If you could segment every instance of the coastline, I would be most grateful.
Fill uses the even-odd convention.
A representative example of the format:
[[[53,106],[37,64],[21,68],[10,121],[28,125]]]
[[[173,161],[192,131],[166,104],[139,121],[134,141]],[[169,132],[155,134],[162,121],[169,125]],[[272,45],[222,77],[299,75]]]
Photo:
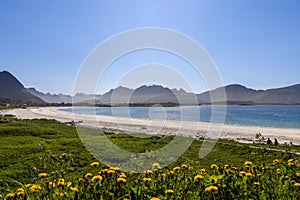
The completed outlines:
[[[5,115],[9,114],[21,119],[40,119],[38,118],[54,119],[63,123],[74,121],[76,122],[81,121],[81,123],[76,123],[76,125],[85,127],[102,129],[109,132],[120,133],[140,133],[144,134],[165,136],[170,135],[177,135],[190,136],[195,138],[204,137],[218,138],[238,141],[244,143],[252,143],[255,139],[255,134],[260,133],[266,138],[270,137],[273,141],[276,137],[280,144],[293,142],[292,143],[300,146],[300,129],[290,128],[258,127],[260,126],[224,125],[222,128],[220,124],[213,124],[202,122],[184,122],[168,121],[164,122],[160,121],[153,121],[145,119],[138,119],[104,116],[97,115],[75,114],[57,110],[61,107],[30,107],[25,109],[13,109],[0,111],[0,113]],[[214,129],[221,130],[221,134],[209,134],[210,127],[213,132]]]

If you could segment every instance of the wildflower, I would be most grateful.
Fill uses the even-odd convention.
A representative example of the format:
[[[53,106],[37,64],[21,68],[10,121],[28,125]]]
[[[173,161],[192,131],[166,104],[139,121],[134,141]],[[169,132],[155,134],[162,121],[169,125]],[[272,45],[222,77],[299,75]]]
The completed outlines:
[[[245,176],[246,174],[246,172],[242,171],[240,173],[239,171],[239,176]]]
[[[7,199],[13,199],[15,195],[14,193],[9,193],[6,195]]]
[[[89,165],[92,167],[96,167],[99,166],[99,162],[93,162]]]
[[[143,173],[148,174],[153,174],[153,171],[151,170],[147,170]]]
[[[103,174],[107,174],[108,170],[109,169],[104,169],[100,171],[102,175]]]
[[[190,165],[188,169],[191,170],[194,168],[191,166]]]
[[[194,178],[194,182],[198,182],[199,180],[203,178],[203,176],[201,175],[196,175]]]
[[[300,183],[295,183],[294,186],[296,187],[300,187]]]
[[[37,176],[40,178],[45,178],[47,175],[47,173],[41,173]]]
[[[277,167],[276,172],[280,172],[280,168],[278,168]]]
[[[172,194],[174,191],[172,189],[168,189],[164,192],[167,194]]]
[[[147,182],[151,181],[151,178],[143,178],[144,181]]]
[[[174,173],[174,171],[170,171],[169,170],[168,175],[173,175]]]
[[[214,186],[210,186],[204,189],[206,190],[204,191],[208,192],[217,191],[218,189],[218,187]]]
[[[252,173],[246,173],[244,174],[248,177],[251,177],[252,175]]]
[[[72,187],[70,188],[72,192],[78,192],[78,188],[74,187]]]
[[[217,179],[213,177],[210,177],[210,181],[213,183],[217,182]]]
[[[156,197],[153,197],[149,200],[160,200],[160,199]]]
[[[115,171],[117,171],[121,169],[117,167],[116,167],[111,167],[108,169]]]
[[[279,161],[280,160],[276,159],[274,160],[273,161],[274,165],[275,164],[279,163]]]
[[[160,174],[160,176],[165,177],[166,177],[166,174],[162,173],[164,174]]]
[[[224,169],[228,169],[229,165],[224,165]]]
[[[61,193],[61,191],[57,189],[55,192],[56,196],[61,197],[65,196],[64,195],[62,191]]]
[[[247,161],[243,164],[246,165],[252,165],[253,163],[249,161]]]
[[[126,179],[124,178],[119,178],[118,177],[117,182],[123,183],[126,183]]]
[[[254,185],[260,185],[260,182],[253,182]]]
[[[152,167],[156,169],[159,169],[160,168],[160,164],[156,162],[152,164]]]
[[[101,177],[103,176],[97,175],[92,178],[92,182],[101,182],[103,178]]]
[[[174,166],[173,171],[179,171],[180,169],[180,167],[175,167]]]
[[[180,167],[182,167],[182,169],[187,169],[188,167],[188,165],[184,164]]]
[[[64,186],[65,184],[65,180],[64,179],[60,179],[58,182],[59,187],[60,186]]]
[[[237,171],[237,168],[235,167],[230,168],[235,171]]]
[[[202,173],[204,173],[208,171],[204,168],[203,168],[199,171]]]
[[[25,194],[25,192],[23,188],[19,188],[17,191],[17,196],[24,196]]]
[[[54,188],[55,187],[55,183],[53,182],[49,182],[49,186],[50,188]]]
[[[83,178],[79,178],[78,181],[79,182],[83,182],[85,180]]]
[[[218,168],[219,167],[215,164],[212,164],[211,167],[211,169],[213,169],[217,170]]]
[[[30,191],[34,192],[38,190],[42,190],[41,186],[37,185],[38,184],[33,184],[30,189]]]
[[[294,160],[295,159],[290,159],[289,158],[288,163],[292,163]]]
[[[300,177],[300,173],[296,173],[296,176],[299,177]]]
[[[86,173],[85,177],[84,175],[85,178],[92,177],[92,173]]]
[[[288,165],[290,166],[294,166],[294,163],[293,162],[289,162]]]
[[[28,188],[32,186],[32,184],[26,184],[25,187]]]
[[[108,175],[112,175],[116,172],[113,170],[108,170],[107,173]]]
[[[123,172],[122,174],[120,174],[119,178],[126,178],[126,176]]]
[[[72,182],[67,182],[67,187],[70,187],[72,184]]]

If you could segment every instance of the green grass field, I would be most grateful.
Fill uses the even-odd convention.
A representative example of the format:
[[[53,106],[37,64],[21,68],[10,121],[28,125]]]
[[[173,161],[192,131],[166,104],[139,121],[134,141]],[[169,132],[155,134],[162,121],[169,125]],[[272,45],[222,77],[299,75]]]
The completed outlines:
[[[41,173],[45,173],[50,174],[57,179],[62,178],[74,181],[91,170],[90,163],[97,161],[84,146],[78,136],[76,128],[59,123],[53,120],[19,120],[8,117],[0,117],[0,190],[1,198],[6,198],[6,194],[19,188],[22,184],[26,184],[40,181],[37,176]],[[190,172],[194,176],[198,169],[205,168],[209,169],[212,164],[216,163],[220,166],[227,165],[233,165],[238,168],[244,167],[245,161],[250,160],[256,165],[266,165],[272,163],[274,159],[287,160],[293,158],[298,159],[298,156],[290,151],[300,152],[299,147],[293,146],[280,146],[280,149],[287,151],[272,151],[264,149],[265,145],[257,144],[241,144],[233,141],[223,140],[219,140],[211,152],[203,160],[198,157],[199,150],[203,141],[201,140],[194,140],[192,144],[182,156],[168,167],[164,169],[168,171],[173,168],[185,164],[193,167],[194,171]],[[154,136],[144,138],[134,137],[128,134],[124,134],[104,133],[100,130],[87,129],[86,131],[101,141],[105,137],[109,139],[114,144],[125,150],[136,153],[147,153],[161,148],[170,143],[173,138],[172,136],[162,138]],[[127,157],[124,155],[124,160],[120,160],[120,155],[115,155],[110,150],[108,144],[104,143],[99,145],[105,155],[110,155],[112,161],[117,163],[126,161]],[[152,193],[142,198],[149,200]],[[119,195],[124,195],[128,197],[127,193],[123,191]],[[83,140],[90,141],[88,134]],[[100,163],[100,169],[107,167]],[[111,197],[106,199],[118,199]],[[69,198],[74,199],[75,195]],[[252,148],[256,146],[260,148]]]

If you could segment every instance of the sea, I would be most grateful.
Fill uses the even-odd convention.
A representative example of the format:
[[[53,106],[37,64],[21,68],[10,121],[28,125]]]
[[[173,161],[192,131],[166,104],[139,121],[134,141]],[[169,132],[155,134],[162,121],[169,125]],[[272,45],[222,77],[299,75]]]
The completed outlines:
[[[224,119],[225,124],[249,126],[271,127],[284,128],[300,128],[300,105],[258,105],[246,106],[228,105],[225,107],[215,107],[208,105],[202,105],[200,106],[191,106],[169,107],[92,107],[59,108],[60,111],[71,112],[78,114],[92,114],[108,116],[123,117],[142,119],[167,120],[201,122],[211,122],[213,116],[218,119]]]

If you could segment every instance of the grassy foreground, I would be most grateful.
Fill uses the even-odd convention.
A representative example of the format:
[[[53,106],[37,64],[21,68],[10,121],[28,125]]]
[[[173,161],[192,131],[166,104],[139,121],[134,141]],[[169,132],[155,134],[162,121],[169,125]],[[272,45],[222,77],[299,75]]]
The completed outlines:
[[[0,117],[0,199],[59,199],[150,199],[154,197],[161,199],[289,199],[299,199],[300,173],[297,155],[286,152],[269,151],[265,149],[250,148],[254,144],[241,144],[231,141],[219,140],[214,148],[204,160],[197,157],[202,143],[202,140],[195,140],[185,153],[175,162],[168,167],[160,169],[159,163],[151,164],[152,171],[140,174],[134,173],[124,173],[119,169],[109,167],[97,162],[93,156],[87,151],[79,138],[75,128],[57,122],[53,120],[19,120],[7,117]],[[167,137],[163,138],[155,137],[140,138],[125,134],[118,134],[108,133],[104,136],[102,131],[96,130],[88,130],[95,134],[102,133],[101,137],[106,137],[115,144],[128,151],[139,153],[145,153],[161,148],[170,143],[173,137]],[[288,148],[299,152],[299,147],[289,147],[282,146],[281,149]]]

